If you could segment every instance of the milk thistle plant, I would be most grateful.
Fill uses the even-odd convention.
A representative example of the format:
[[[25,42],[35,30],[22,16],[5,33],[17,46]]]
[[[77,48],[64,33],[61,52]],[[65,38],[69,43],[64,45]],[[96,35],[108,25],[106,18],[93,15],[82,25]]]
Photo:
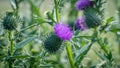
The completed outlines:
[[[119,54],[116,55],[117,52],[115,48],[116,43],[120,44],[119,42],[120,37],[120,30],[119,26],[120,23],[116,23],[116,21],[118,22],[115,17],[110,17],[106,18],[105,15],[105,4],[109,2],[105,0],[49,0],[9,0],[10,3],[12,8],[11,11],[5,11],[5,13],[1,13],[0,26],[0,51],[1,49],[0,56],[0,62],[1,68],[119,68],[120,66],[119,58],[116,58]],[[111,39],[109,35],[116,36],[118,40],[118,41],[115,41],[115,39]],[[113,40],[111,44],[111,41],[108,40]],[[28,4],[29,8],[26,6]],[[50,7],[48,8],[46,10],[46,7]],[[23,7],[24,5],[25,9]],[[52,3],[51,5],[49,4]],[[118,50],[119,51],[120,47]]]

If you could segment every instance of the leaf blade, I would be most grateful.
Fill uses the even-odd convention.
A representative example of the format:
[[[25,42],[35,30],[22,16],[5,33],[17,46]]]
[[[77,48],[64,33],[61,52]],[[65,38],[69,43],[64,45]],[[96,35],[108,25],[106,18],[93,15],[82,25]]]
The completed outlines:
[[[30,42],[34,39],[38,37],[28,37],[28,38],[22,41],[15,45],[15,49],[20,49]]]

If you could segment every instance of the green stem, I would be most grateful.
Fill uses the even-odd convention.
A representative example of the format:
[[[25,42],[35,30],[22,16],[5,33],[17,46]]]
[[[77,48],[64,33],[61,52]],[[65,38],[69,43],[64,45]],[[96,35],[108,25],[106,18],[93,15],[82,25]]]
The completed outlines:
[[[76,36],[73,38],[92,38],[94,36]]]
[[[119,19],[118,22],[120,22],[120,10],[119,1],[117,0],[115,0],[115,2],[118,12],[119,10],[118,15]],[[118,51],[120,55],[120,41],[119,43],[120,39],[120,38],[117,34],[118,44],[118,49],[119,51]],[[119,30],[118,29],[118,31],[119,31]]]
[[[10,47],[10,51],[11,55],[13,55],[14,49],[14,45],[13,36],[13,32],[11,31],[10,30],[9,35]]]
[[[118,42],[119,54],[120,56],[120,36],[118,34]],[[120,21],[120,6],[118,6],[119,16],[119,23]]]
[[[12,68],[12,62],[10,60],[8,63],[9,68]]]
[[[9,56],[12,56],[14,52],[14,45],[13,36],[13,32],[11,31],[9,31],[9,35],[10,47],[10,54],[8,53]],[[8,64],[9,68],[12,68],[13,63],[12,65],[12,61],[11,57],[8,61]]]
[[[96,33],[94,33],[95,35],[96,41],[100,46],[103,51],[108,55],[109,53],[109,51],[107,47],[102,40],[102,38],[100,36],[101,33],[98,31],[97,32],[97,27],[94,32]]]
[[[68,16],[70,17],[69,20],[75,20],[78,15],[78,11],[75,9],[75,5],[77,0],[71,0],[71,3],[70,8],[71,8],[69,13]],[[73,11],[74,11],[74,12],[73,13]]]
[[[72,68],[76,68],[74,62],[71,49],[70,44],[68,41],[66,44],[66,49],[69,60],[71,67]]]
[[[24,31],[35,26],[40,25],[38,24],[33,24],[25,28],[21,29],[22,30],[18,32],[20,32]]]
[[[120,41],[119,43],[120,39],[119,35],[117,35],[118,44],[119,56],[120,54]]]
[[[18,15],[19,4],[17,0],[11,1],[13,0],[9,0],[13,9],[14,10],[16,15]]]
[[[109,54],[109,52],[106,46],[102,41],[101,39],[97,39],[99,40],[97,41],[100,46],[105,53],[108,54]]]
[[[119,45],[118,44],[119,49],[119,56],[120,54],[120,42],[118,43]],[[119,39],[119,41],[120,41],[120,40]]]
[[[60,20],[59,13],[58,3],[57,0],[54,0],[55,7],[56,15],[57,22],[61,21]]]

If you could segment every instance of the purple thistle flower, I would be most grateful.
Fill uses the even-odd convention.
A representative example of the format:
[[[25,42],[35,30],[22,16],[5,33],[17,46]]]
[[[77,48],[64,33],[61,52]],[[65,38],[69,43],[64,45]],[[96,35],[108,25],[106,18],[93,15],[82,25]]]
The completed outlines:
[[[76,20],[75,24],[76,28],[83,31],[84,30],[88,29],[87,28],[85,20],[85,17],[80,17]]]
[[[91,1],[89,0],[78,0],[76,3],[76,9],[78,10],[82,10],[90,5]]]
[[[68,25],[61,23],[57,23],[56,25],[55,23],[54,29],[56,37],[57,36],[61,39],[67,41],[65,40],[70,40],[71,39],[73,34],[71,28],[70,30],[70,26],[69,28]]]

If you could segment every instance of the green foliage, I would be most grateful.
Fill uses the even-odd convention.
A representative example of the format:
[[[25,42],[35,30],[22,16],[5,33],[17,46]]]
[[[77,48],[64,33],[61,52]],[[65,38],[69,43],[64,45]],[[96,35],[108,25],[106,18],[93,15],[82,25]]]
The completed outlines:
[[[76,54],[75,61],[76,65],[79,66],[78,62],[79,64],[83,59],[84,57],[90,49],[92,44],[92,42],[89,43],[81,48],[80,50],[76,52],[77,56]]]
[[[24,40],[20,42],[15,45],[15,49],[17,50],[22,48],[27,44],[32,41],[36,38],[38,37],[29,37]]]

